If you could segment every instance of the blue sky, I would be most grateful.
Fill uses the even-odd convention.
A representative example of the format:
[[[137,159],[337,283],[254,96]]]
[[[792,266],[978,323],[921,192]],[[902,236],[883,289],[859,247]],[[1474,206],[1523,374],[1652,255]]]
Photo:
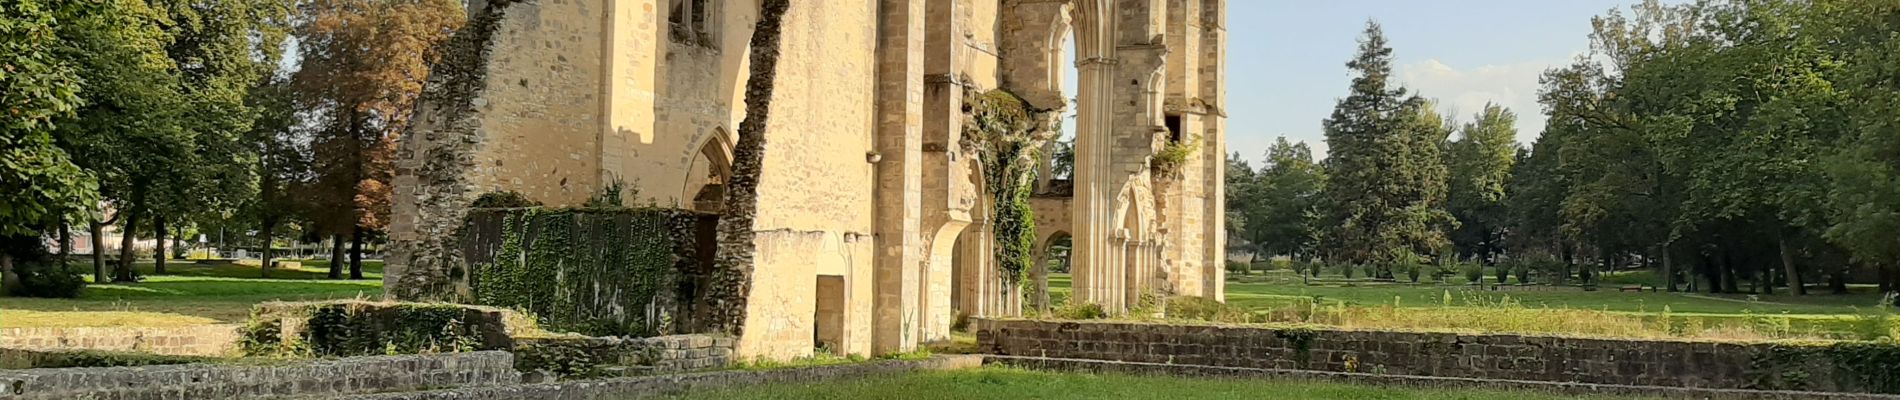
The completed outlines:
[[[1424,96],[1440,100],[1440,110],[1465,122],[1488,102],[1498,102],[1519,114],[1518,139],[1527,145],[1541,130],[1544,120],[1536,100],[1537,78],[1545,69],[1569,64],[1576,56],[1588,52],[1589,19],[1612,8],[1633,4],[1636,0],[1228,0],[1229,58],[1228,147],[1258,166],[1268,145],[1281,136],[1311,144],[1319,157],[1325,153],[1321,121],[1329,115],[1337,99],[1345,95],[1351,77],[1344,65],[1354,54],[1358,38],[1369,18],[1382,24],[1395,55],[1395,74],[1400,82]]]

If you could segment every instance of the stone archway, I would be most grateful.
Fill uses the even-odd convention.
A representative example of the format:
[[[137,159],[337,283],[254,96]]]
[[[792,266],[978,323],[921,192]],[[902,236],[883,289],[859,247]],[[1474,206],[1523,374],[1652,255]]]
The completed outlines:
[[[727,136],[723,128],[715,128],[714,132],[701,144],[692,161],[688,166],[680,197],[685,202],[684,207],[703,212],[720,213],[725,186],[732,174],[732,161],[731,148],[726,141]]]

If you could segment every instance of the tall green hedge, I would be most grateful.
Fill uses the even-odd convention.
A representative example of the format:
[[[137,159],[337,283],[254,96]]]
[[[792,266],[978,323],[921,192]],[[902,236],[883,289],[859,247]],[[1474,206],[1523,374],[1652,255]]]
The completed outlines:
[[[471,213],[469,233],[494,236],[470,242],[470,287],[478,304],[516,309],[532,315],[543,328],[601,336],[651,336],[672,333],[692,290],[682,290],[682,284],[696,282],[689,275],[695,273],[700,260],[695,254],[699,214],[680,210],[658,209],[533,209],[481,210]]]

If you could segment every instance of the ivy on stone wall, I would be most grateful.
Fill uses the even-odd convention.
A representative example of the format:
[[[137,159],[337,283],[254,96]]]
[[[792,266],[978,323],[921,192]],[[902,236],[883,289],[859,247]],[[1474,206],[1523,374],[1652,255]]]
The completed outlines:
[[[247,354],[266,356],[316,356],[320,357],[453,352],[509,348],[507,313],[499,309],[435,303],[381,303],[361,301],[334,301],[310,303],[275,303],[260,305],[242,332],[241,347]]]
[[[680,298],[679,286],[693,263],[692,245],[697,214],[679,210],[606,208],[602,209],[543,209],[483,210],[471,212],[471,231],[485,230],[477,225],[500,223],[500,246],[491,257],[471,257],[471,287],[477,304],[517,309],[532,316],[545,328],[593,335],[616,336],[651,336],[672,333],[680,305],[692,303]]]
[[[994,236],[997,267],[1009,286],[1020,285],[1034,260],[1033,253],[1036,235],[1033,211],[1028,203],[1035,175],[1035,164],[1045,143],[1053,139],[1055,131],[1047,116],[1053,113],[1031,109],[1022,99],[1011,93],[998,89],[971,95],[965,99],[965,148],[971,151],[981,165],[985,186],[992,205],[990,222]]]

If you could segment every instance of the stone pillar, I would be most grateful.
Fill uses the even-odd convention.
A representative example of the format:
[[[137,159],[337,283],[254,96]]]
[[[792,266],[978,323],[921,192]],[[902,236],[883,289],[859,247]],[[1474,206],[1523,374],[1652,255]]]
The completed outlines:
[[[1225,267],[1226,248],[1225,211],[1225,159],[1227,151],[1225,144],[1226,100],[1225,70],[1227,41],[1224,26],[1226,19],[1226,0],[1203,0],[1201,15],[1200,56],[1200,95],[1208,110],[1203,120],[1205,145],[1203,153],[1207,161],[1203,173],[1206,189],[1203,255],[1206,259],[1202,267],[1206,281],[1201,296],[1219,301],[1225,301]]]
[[[1110,136],[1106,132],[1113,127],[1113,88],[1114,68],[1117,61],[1113,59],[1115,23],[1111,0],[1077,0],[1073,11],[1076,39],[1076,64],[1079,72],[1077,102],[1078,111],[1076,126],[1073,217],[1071,269],[1073,275],[1072,302],[1102,304],[1107,302],[1112,280],[1106,273],[1113,259],[1109,239],[1114,228],[1106,218],[1112,215],[1112,201],[1116,193],[1109,187],[1108,164]]]
[[[923,159],[922,150],[925,17],[925,0],[879,0],[876,91],[877,119],[875,147],[876,169],[875,295],[872,352],[882,354],[910,351],[916,347],[920,338],[919,326],[921,306],[923,262],[921,228]]]

